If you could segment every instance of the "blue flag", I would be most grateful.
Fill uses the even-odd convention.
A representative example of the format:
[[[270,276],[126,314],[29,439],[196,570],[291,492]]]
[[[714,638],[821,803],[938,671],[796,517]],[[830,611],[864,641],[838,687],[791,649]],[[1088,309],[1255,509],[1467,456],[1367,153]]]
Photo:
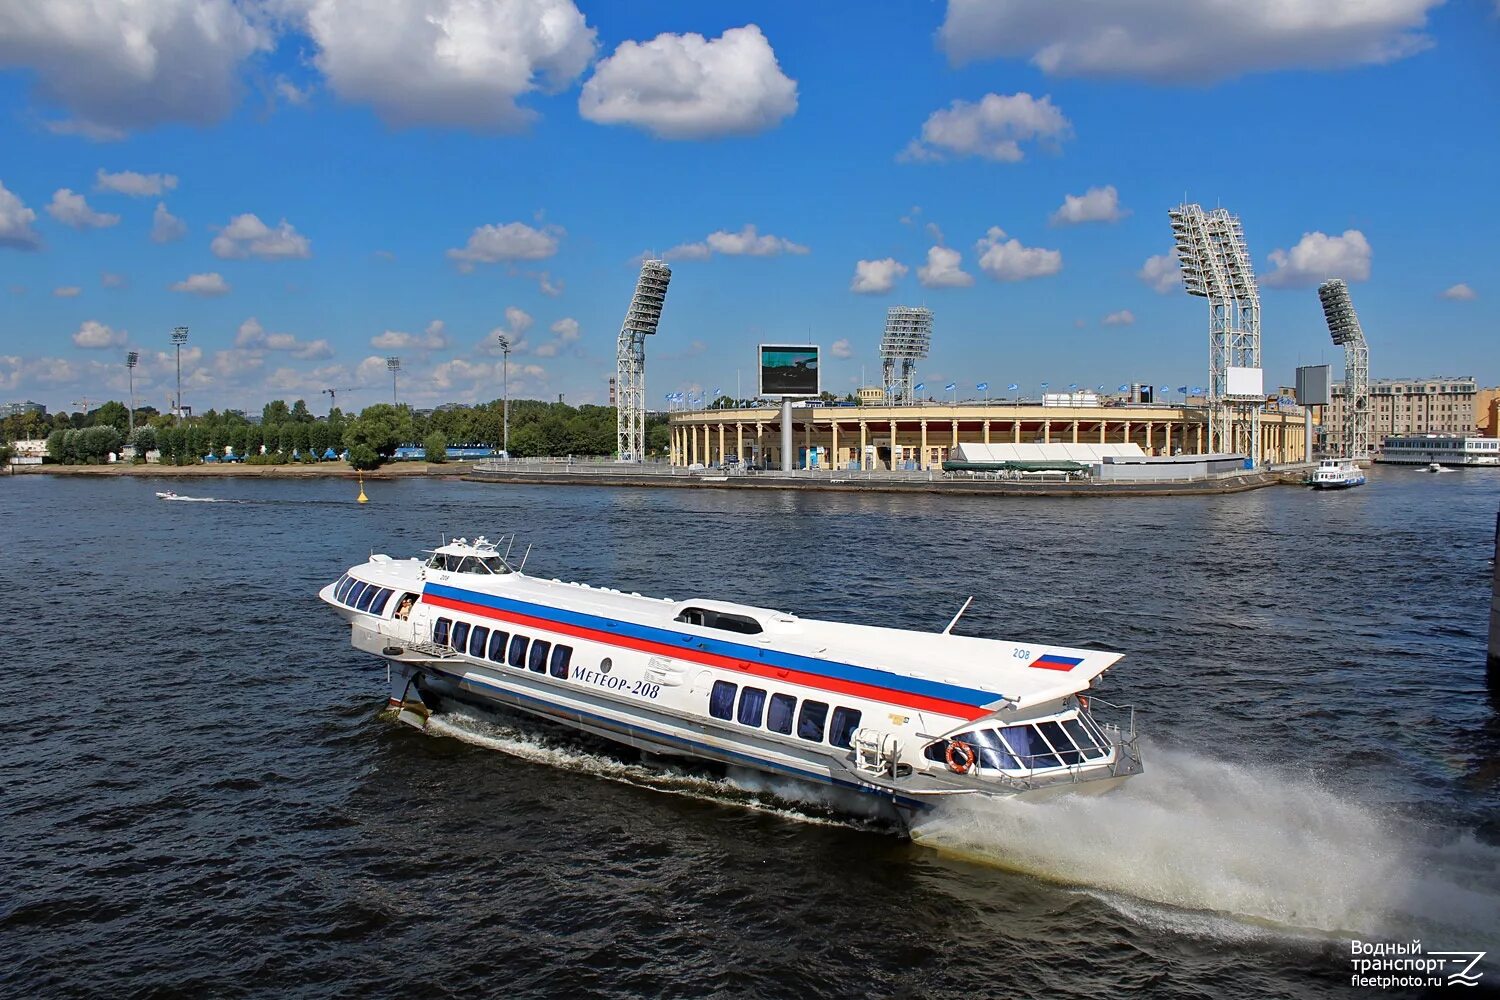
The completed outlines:
[[[1074,383],[1069,385],[1069,391],[1076,391],[1078,388],[1078,384]]]
[[[1049,382],[1043,382],[1039,386],[1044,390],[1049,387]]]
[[[913,387],[913,391],[919,392],[924,390],[925,386],[925,383],[918,383]]]
[[[1171,392],[1169,385],[1160,387],[1160,392],[1164,394]]]
[[[1191,391],[1193,395],[1201,395],[1204,390],[1200,387],[1194,386]]]
[[[945,391],[954,391],[956,388],[956,383],[949,383],[944,386]]]
[[[1019,385],[1012,383],[1007,386],[1007,391],[1015,391],[1019,389]]]
[[[1178,387],[1177,392],[1181,394],[1187,394],[1188,390],[1187,386],[1181,386],[1183,387]]]
[[[989,386],[988,382],[981,382],[976,385],[976,391],[984,391],[988,390]]]
[[[716,387],[711,391],[715,397],[722,395],[722,389]]]
[[[1129,391],[1130,386],[1127,384],[1123,384],[1118,387],[1118,391],[1124,392]]]

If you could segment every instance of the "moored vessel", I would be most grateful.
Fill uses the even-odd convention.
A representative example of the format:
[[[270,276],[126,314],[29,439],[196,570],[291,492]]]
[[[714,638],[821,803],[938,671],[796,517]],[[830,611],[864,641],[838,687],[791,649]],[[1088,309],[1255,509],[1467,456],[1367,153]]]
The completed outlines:
[[[1362,485],[1367,481],[1364,473],[1356,463],[1347,459],[1322,459],[1307,483],[1315,489],[1344,489]]]
[[[715,762],[857,791],[891,802],[904,817],[950,795],[1050,795],[1065,791],[1103,792],[1142,770],[1133,709],[1090,699],[1089,690],[1122,656],[1112,652],[959,636],[948,629],[935,633],[807,619],[773,610],[711,599],[669,600],[525,575],[484,539],[446,543],[417,560],[374,555],[319,591],[350,625],[353,646],[383,659],[389,668],[389,705],[402,720],[423,727],[431,711],[448,699],[519,711],[656,755]],[[1094,718],[1098,707],[1119,713],[1112,721]]]

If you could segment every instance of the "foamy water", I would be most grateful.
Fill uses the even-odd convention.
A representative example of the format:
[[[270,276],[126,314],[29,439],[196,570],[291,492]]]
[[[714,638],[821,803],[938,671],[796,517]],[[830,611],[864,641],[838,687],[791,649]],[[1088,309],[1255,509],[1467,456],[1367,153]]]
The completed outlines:
[[[1228,916],[1281,929],[1338,935],[1419,933],[1425,931],[1492,934],[1500,925],[1500,851],[1466,835],[1450,836],[1336,796],[1309,775],[1246,768],[1183,751],[1157,748],[1148,751],[1146,772],[1103,796],[1062,796],[1035,803],[1017,799],[966,797],[948,800],[914,826],[911,836],[925,846],[985,863],[1187,911]],[[1152,921],[1182,924],[1182,918],[1156,913]],[[1124,911],[1141,913],[1125,901]]]

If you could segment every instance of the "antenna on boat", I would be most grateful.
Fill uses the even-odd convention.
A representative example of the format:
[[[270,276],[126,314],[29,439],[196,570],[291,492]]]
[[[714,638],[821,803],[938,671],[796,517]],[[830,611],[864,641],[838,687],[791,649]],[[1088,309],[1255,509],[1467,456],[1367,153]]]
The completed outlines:
[[[504,560],[508,562],[509,555],[516,539],[515,533],[512,533],[510,540],[507,544],[507,548],[505,553]]]
[[[531,543],[528,543],[528,545],[523,556],[521,563],[517,570],[517,574],[524,571],[524,567],[532,547]]]
[[[945,635],[950,634],[953,628],[970,606],[974,598],[970,595],[959,610],[941,633]]]

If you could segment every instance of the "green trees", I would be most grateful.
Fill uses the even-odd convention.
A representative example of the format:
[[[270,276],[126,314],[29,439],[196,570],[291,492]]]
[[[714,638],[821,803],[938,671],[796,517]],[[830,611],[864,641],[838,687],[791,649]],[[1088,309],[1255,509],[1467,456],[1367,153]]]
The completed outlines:
[[[424,454],[425,460],[431,463],[443,463],[447,461],[447,442],[441,431],[433,431],[424,438]]]
[[[123,444],[123,434],[112,426],[104,425],[77,429],[55,430],[48,436],[47,443],[48,456],[59,463],[70,464],[104,464],[111,453],[118,454]]]
[[[415,437],[415,432],[410,409],[389,404],[375,404],[362,411],[358,417],[348,423],[342,439],[349,450],[351,463],[357,468],[374,468],[391,457],[399,446]]]

